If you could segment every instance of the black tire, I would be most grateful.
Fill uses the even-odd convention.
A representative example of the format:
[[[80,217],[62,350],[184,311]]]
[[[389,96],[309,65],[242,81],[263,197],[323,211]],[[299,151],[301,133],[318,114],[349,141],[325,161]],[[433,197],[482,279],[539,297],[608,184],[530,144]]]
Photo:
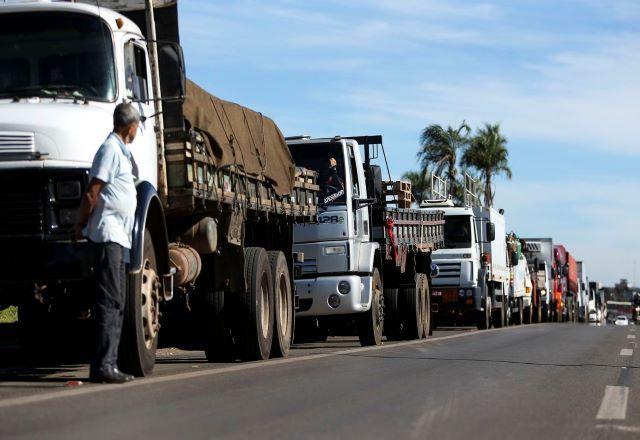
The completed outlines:
[[[233,360],[233,343],[230,330],[229,313],[226,308],[224,291],[216,291],[212,289],[203,292],[204,300],[204,313],[205,354],[209,362],[228,362]]]
[[[502,328],[504,325],[504,316],[503,308],[499,308],[491,311],[491,321],[494,328]]]
[[[426,338],[432,335],[431,318],[431,313],[430,292],[428,278],[426,274],[420,274],[421,279],[420,288],[421,286],[422,310],[422,323],[423,331],[422,338]]]
[[[490,328],[491,320],[492,316],[491,309],[491,305],[490,298],[486,298],[485,303],[483,307],[485,311],[476,311],[476,325],[479,330],[485,330]]]
[[[399,296],[399,288],[388,289],[384,288],[384,299],[385,305],[384,314],[384,332],[388,340],[393,341],[401,340],[404,328],[401,316],[401,302]]]
[[[244,360],[264,360],[269,358],[271,350],[273,335],[273,285],[272,272],[267,253],[263,248],[255,247],[249,247],[244,250],[245,263],[244,268],[246,287],[245,291],[240,293],[240,304],[241,348]]]
[[[549,321],[549,309],[547,304],[545,303],[541,305],[541,318],[540,322],[545,323]]]
[[[422,314],[421,293],[418,287],[418,281],[416,276],[416,284],[412,286],[402,287],[400,289],[400,294],[404,307],[402,308],[403,314],[403,321],[406,322],[406,330],[404,336],[407,340],[419,339],[421,338],[424,330],[422,319]]]
[[[516,325],[522,325],[523,323],[524,316],[523,307],[523,302],[522,298],[517,298],[515,299],[518,309],[518,310],[517,314],[513,315],[513,323]]]
[[[293,313],[293,299],[290,275],[287,261],[283,252],[279,251],[269,251],[268,254],[274,285],[274,324],[271,354],[272,357],[287,357],[289,353],[292,341]]]
[[[122,335],[119,350],[119,365],[122,371],[139,377],[150,375],[153,371],[155,363],[159,332],[159,307],[162,293],[160,289],[159,275],[157,271],[156,252],[153,243],[151,232],[145,228],[143,254],[143,268],[138,274],[128,275],[127,284]]]
[[[524,324],[530,324],[532,323],[533,315],[532,306],[527,306],[529,307],[525,307],[523,312]]]
[[[359,319],[358,326],[359,339],[362,346],[381,345],[384,328],[384,305],[383,288],[381,278],[378,269],[374,268],[371,291],[372,299],[371,309],[367,312]]]

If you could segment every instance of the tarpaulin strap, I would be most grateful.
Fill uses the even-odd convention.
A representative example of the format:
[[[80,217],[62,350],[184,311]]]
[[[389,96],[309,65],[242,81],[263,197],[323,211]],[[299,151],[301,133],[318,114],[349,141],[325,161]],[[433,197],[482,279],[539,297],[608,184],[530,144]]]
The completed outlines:
[[[395,237],[393,230],[394,224],[394,222],[392,218],[388,217],[386,220],[387,234],[391,243],[393,253],[394,261],[394,262],[397,261],[398,252],[397,249]]]
[[[255,151],[259,162],[261,167],[262,174],[264,174],[266,168],[266,164],[264,160],[265,159],[262,154],[255,139],[248,120],[247,119],[245,109],[242,109],[244,121],[248,131]],[[260,112],[261,129],[263,132],[263,117]],[[262,144],[265,150],[266,155],[266,146],[264,142],[264,132],[262,135],[263,140]]]

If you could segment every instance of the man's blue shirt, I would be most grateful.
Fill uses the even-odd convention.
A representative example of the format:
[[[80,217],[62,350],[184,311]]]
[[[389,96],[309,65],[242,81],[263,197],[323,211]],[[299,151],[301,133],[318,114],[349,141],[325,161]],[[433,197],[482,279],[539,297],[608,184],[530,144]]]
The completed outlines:
[[[98,150],[94,158],[90,173],[90,178],[96,178],[106,183],[100,194],[96,205],[83,232],[86,237],[92,241],[98,243],[115,242],[130,250],[132,232],[137,201],[135,188],[131,153],[117,134],[111,133]]]

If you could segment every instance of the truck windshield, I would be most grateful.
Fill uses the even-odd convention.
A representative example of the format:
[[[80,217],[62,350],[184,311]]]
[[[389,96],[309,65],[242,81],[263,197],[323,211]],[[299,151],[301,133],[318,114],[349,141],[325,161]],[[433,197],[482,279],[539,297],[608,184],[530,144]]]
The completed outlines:
[[[444,234],[445,248],[453,249],[458,248],[471,248],[471,216],[445,216]]]
[[[112,43],[109,30],[99,17],[79,13],[45,11],[47,12],[0,13],[0,98],[29,97],[64,97],[83,98],[102,101],[113,101],[115,97],[115,73]]]
[[[320,187],[319,203],[323,205],[343,205],[346,203],[345,188],[345,176],[344,157],[342,149],[342,144],[338,142],[322,144],[314,143],[289,145],[290,150],[296,166],[303,167],[318,172],[318,183]]]

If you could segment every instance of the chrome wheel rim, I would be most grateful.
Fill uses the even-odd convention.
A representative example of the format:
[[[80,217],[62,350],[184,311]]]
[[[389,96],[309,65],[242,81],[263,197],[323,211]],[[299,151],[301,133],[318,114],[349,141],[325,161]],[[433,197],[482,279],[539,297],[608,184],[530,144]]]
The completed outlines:
[[[159,321],[159,291],[160,285],[159,278],[155,270],[151,265],[149,260],[145,260],[141,277],[141,299],[142,327],[144,338],[144,342],[147,349],[151,348],[158,333],[160,328]]]

